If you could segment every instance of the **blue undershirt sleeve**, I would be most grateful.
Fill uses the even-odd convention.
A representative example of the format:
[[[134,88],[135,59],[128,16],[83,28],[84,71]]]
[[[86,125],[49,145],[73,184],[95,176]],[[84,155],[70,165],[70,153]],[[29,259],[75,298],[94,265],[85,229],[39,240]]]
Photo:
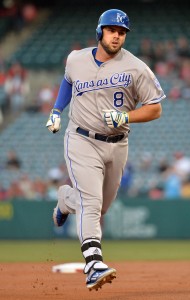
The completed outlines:
[[[58,109],[62,112],[65,107],[70,103],[72,96],[72,84],[71,84],[64,78],[61,83],[57,98],[54,105],[54,108]]]

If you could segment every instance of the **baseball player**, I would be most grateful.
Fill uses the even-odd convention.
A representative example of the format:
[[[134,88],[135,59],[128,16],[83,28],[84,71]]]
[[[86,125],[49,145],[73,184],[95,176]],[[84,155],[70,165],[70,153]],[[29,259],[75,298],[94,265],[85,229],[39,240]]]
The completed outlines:
[[[126,164],[128,153],[128,142],[129,124],[151,121],[160,117],[162,111],[160,101],[165,98],[164,92],[155,76],[148,66],[128,51],[122,48],[130,28],[129,19],[126,13],[117,9],[111,9],[104,12],[100,17],[96,31],[96,35],[98,43],[97,47],[88,48],[71,52],[67,59],[65,75],[60,87],[59,93],[46,125],[51,132],[56,133],[60,128],[60,115],[64,108],[70,103],[69,120],[64,139],[64,154],[70,178],[72,182],[72,187],[67,185],[60,187],[58,191],[58,204],[54,210],[53,217],[55,225],[62,226],[70,214],[76,214],[77,233],[81,244],[81,248],[85,261],[84,273],[86,274],[86,285],[89,290],[101,288],[104,283],[111,282],[116,276],[116,270],[104,263],[101,245],[102,236],[100,222],[100,217],[105,214],[116,197],[123,171]],[[140,107],[136,109],[137,103],[141,103]]]

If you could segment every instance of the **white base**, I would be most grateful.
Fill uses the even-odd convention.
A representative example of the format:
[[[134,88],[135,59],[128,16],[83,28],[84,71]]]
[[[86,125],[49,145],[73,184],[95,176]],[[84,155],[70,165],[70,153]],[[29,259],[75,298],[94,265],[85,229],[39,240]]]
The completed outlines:
[[[59,272],[60,273],[82,273],[85,265],[84,263],[67,263],[58,265],[52,267],[52,272],[55,273]]]

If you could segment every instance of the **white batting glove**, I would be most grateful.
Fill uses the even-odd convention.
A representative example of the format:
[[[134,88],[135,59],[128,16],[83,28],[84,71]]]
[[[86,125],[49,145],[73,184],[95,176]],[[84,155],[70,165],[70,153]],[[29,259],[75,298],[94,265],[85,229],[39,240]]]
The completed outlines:
[[[61,127],[61,120],[60,116],[61,112],[57,109],[52,109],[48,120],[46,124],[46,126],[50,132],[55,133],[59,131]]]
[[[129,117],[127,112],[122,112],[114,110],[103,110],[104,113],[103,116],[105,122],[109,128],[116,128],[124,124],[129,123]]]

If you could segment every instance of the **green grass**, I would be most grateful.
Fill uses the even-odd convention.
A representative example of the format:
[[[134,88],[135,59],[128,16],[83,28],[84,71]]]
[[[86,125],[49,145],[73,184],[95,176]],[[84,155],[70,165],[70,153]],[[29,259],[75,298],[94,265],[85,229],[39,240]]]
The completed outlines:
[[[55,240],[51,241],[0,241],[0,262],[43,262],[50,261],[59,262],[84,261],[80,250],[80,245],[78,241],[64,240]],[[102,245],[105,261],[126,261],[145,260],[149,261],[154,260],[190,260],[190,240],[180,241],[103,241]]]

